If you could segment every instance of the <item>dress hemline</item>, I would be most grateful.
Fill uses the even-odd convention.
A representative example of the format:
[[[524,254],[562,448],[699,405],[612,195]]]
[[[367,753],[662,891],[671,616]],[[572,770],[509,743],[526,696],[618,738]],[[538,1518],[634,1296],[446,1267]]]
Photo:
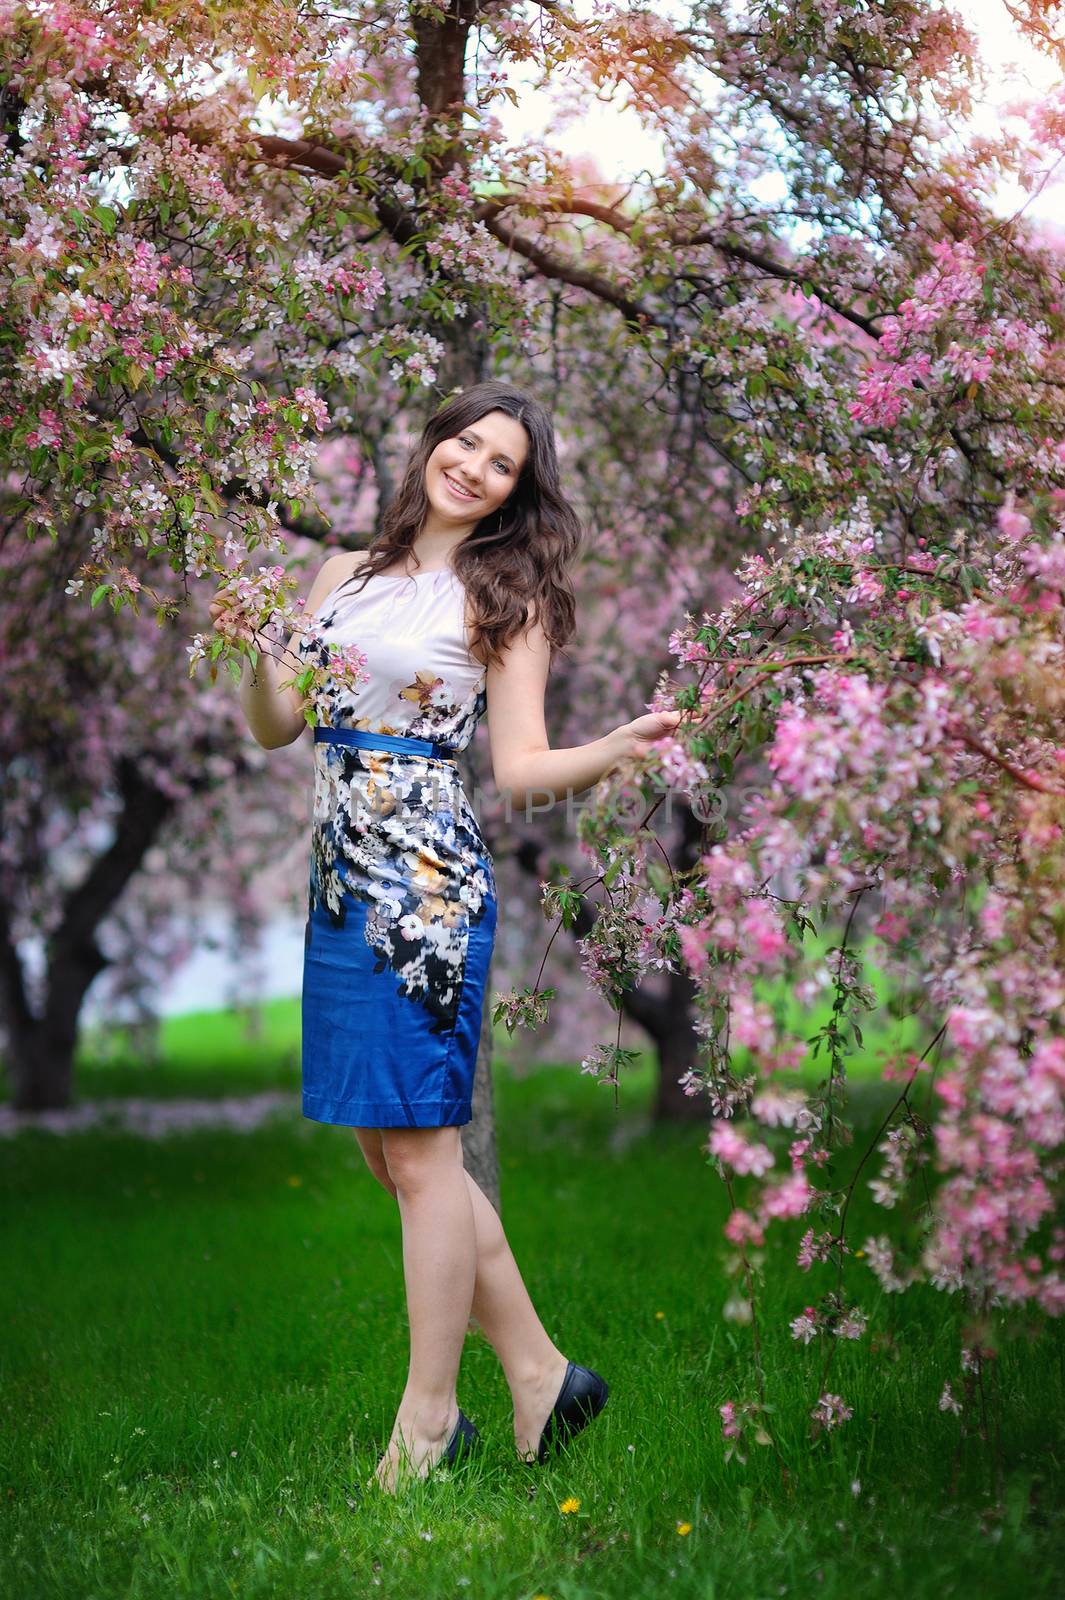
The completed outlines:
[[[463,1126],[472,1120],[472,1103],[467,1100],[409,1102],[405,1103],[352,1100],[336,1102],[305,1093],[302,1098],[302,1113],[307,1119],[331,1125],[390,1128]]]

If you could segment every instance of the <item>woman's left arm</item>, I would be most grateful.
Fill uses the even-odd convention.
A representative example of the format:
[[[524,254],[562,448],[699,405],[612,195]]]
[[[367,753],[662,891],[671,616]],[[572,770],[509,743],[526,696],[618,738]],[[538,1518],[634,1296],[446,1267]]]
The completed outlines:
[[[502,663],[489,665],[486,675],[487,715],[493,775],[498,791],[516,807],[523,808],[531,803],[539,809],[586,791],[623,760],[646,753],[653,741],[674,730],[682,714],[678,711],[645,714],[586,744],[552,750],[548,742],[544,713],[544,701],[550,661],[550,645],[539,623],[535,621],[504,650]]]

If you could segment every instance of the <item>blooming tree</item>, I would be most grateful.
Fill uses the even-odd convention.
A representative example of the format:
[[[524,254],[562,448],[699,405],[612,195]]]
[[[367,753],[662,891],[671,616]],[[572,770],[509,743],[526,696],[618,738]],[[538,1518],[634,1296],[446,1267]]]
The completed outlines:
[[[1,405],[7,522],[61,543],[85,602],[177,619],[196,579],[232,580],[231,627],[191,650],[216,662],[255,648],[264,627],[300,624],[278,556],[288,533],[322,535],[315,444],[361,435],[370,414],[495,368],[553,375],[563,353],[618,350],[676,409],[701,460],[674,488],[683,513],[649,529],[667,557],[719,534],[718,499],[746,534],[737,597],[659,623],[676,660],[654,696],[690,714],[646,771],[649,815],[633,825],[610,783],[581,828],[604,902],[584,945],[585,970],[612,1004],[658,963],[688,975],[701,1053],[685,1084],[714,1114],[708,1148],[736,1199],[729,1225],[739,1314],[755,1317],[751,1252],[789,1222],[803,1228],[801,1263],[831,1279],[791,1328],[828,1351],[809,1420],[819,1432],[844,1424],[853,1408],[829,1387],[832,1349],[865,1327],[847,1222],[853,1185],[871,1176],[890,1211],[937,1165],[922,1251],[905,1260],[884,1233],[862,1256],[891,1291],[921,1277],[968,1297],[977,1318],[968,1360],[980,1362],[988,1319],[1010,1304],[1059,1310],[1060,982],[1062,463],[1060,257],[1020,217],[998,218],[990,202],[1004,176],[1034,191],[1055,159],[1063,108],[1052,99],[1021,130],[958,142],[976,74],[974,43],[950,9],[913,0],[689,3],[669,14],[606,3],[590,21],[565,5],[263,6],[226,11],[5,0]],[[620,191],[584,181],[546,147],[509,148],[493,110],[513,59],[551,76],[564,62],[574,93],[618,91],[663,143],[662,171]],[[843,1181],[846,1065],[873,999],[853,935],[859,905],[870,902],[898,1004],[938,1015],[923,1049],[885,1063],[899,1094],[874,1148]],[[663,861],[652,831],[663,779],[695,800],[749,763],[765,777],[746,810],[709,821],[694,863]],[[805,1000],[830,995],[823,1084],[810,1096],[796,1071],[807,1049],[764,997],[774,976]],[[569,880],[548,888],[545,908],[571,924],[590,885]],[[766,1428],[761,1396],[729,1402],[728,1438]],[[615,1041],[583,1064],[615,1083],[623,1054]],[[1040,8],[1015,8],[1018,24],[1055,49]],[[543,1013],[537,993],[502,1002],[508,1020]],[[706,453],[721,469],[708,507]],[[918,1087],[934,1083],[935,1129]]]
[[[648,802],[636,828],[619,828],[604,779],[602,813],[586,817],[583,840],[612,906],[588,938],[608,940],[611,923],[636,918],[648,886],[659,896],[642,938],[611,942],[610,990],[637,980],[649,949],[685,968],[697,986],[702,1057],[686,1085],[713,1113],[707,1147],[733,1202],[725,1230],[738,1287],[727,1309],[742,1322],[758,1319],[754,1257],[786,1223],[803,1229],[797,1259],[822,1290],[790,1323],[794,1339],[823,1346],[819,1394],[809,1415],[814,1432],[837,1428],[853,1409],[827,1386],[838,1340],[863,1338],[868,1274],[889,1294],[920,1281],[964,1298],[969,1314],[962,1364],[966,1380],[979,1381],[1001,1325],[1022,1312],[1055,1316],[1065,1310],[1061,1172],[1065,1132],[1065,746],[1065,429],[1058,258],[1014,223],[985,223],[982,232],[928,242],[911,263],[898,250],[882,275],[891,295],[874,321],[875,344],[833,401],[853,428],[845,506],[827,504],[797,452],[780,462],[780,492],[748,494],[745,513],[766,539],[738,568],[743,591],[717,614],[688,615],[669,640],[676,660],[654,697],[687,713],[675,737],[637,772]],[[870,1147],[853,1156],[847,1108],[847,1063],[863,1052],[862,1022],[877,1004],[853,926],[861,902],[872,901],[878,960],[892,987],[892,1007],[924,1020],[924,1047],[891,1050],[877,1066],[896,1094]],[[709,823],[696,867],[664,874],[652,829],[664,776],[697,797],[755,755],[765,777],[738,813]],[[855,1241],[849,1215],[859,1182],[882,1207],[919,1224],[916,1249],[884,1233]],[[753,1428],[769,1443],[763,1373],[758,1395],[722,1408],[730,1448]],[[775,980],[805,1003],[828,996],[829,1017],[814,1039],[770,998]],[[567,890],[551,886],[546,909],[565,915]],[[619,1053],[604,1045],[599,1068],[616,1079]],[[948,1377],[940,1409],[958,1409]],[[802,1072],[812,1042],[817,1082]]]

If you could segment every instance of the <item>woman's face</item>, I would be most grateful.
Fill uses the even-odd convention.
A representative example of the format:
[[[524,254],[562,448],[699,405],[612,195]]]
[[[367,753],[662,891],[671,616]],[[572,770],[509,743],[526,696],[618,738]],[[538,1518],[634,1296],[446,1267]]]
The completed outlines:
[[[524,426],[501,411],[493,410],[456,435],[440,442],[430,454],[425,467],[425,488],[430,505],[438,520],[453,527],[471,527],[502,505],[515,487],[527,457],[529,441]]]

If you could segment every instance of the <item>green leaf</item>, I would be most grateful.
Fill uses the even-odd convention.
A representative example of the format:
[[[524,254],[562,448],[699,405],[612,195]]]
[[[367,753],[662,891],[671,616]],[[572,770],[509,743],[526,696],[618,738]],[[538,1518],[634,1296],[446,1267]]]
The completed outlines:
[[[108,594],[112,586],[108,583],[98,585],[92,595],[90,604],[92,609],[95,609],[104,596]]]
[[[119,215],[114,209],[101,203],[95,203],[92,209],[92,213],[108,236],[112,236],[115,232]]]

